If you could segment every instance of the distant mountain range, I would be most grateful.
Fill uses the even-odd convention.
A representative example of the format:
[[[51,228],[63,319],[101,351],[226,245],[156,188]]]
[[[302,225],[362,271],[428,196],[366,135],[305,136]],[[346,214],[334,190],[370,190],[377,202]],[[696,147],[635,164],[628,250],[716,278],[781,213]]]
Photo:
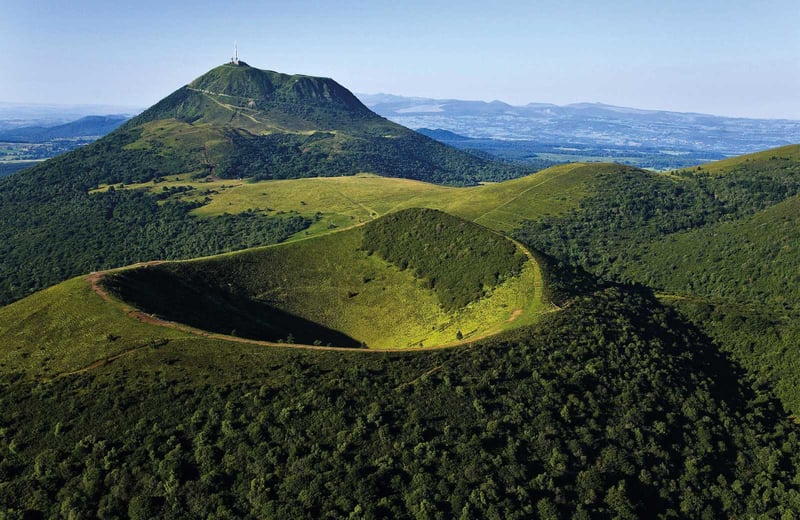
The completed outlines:
[[[21,103],[0,101],[0,131],[32,126],[50,127],[69,123],[89,115],[106,115],[117,114],[131,117],[143,110],[138,107],[115,105],[83,104],[78,105],[39,103]]]
[[[725,155],[736,155],[800,142],[800,121],[784,120],[732,118],[703,114],[634,109],[595,103],[581,103],[562,106],[552,104],[532,103],[522,106],[514,106],[498,101],[489,102],[407,97],[385,94],[357,94],[363,103],[382,116],[413,129],[423,128],[447,130],[472,138],[534,141],[539,143],[633,149],[648,149],[671,152],[708,152]]]
[[[727,157],[800,142],[800,121],[788,120],[732,118],[704,114],[646,110],[593,103],[580,103],[563,106],[541,103],[514,106],[498,101],[487,102],[398,96],[387,94],[359,94],[360,100],[377,114],[432,138],[483,159],[498,159],[522,164],[531,171],[561,162],[588,161],[609,161],[658,170],[679,169]],[[108,133],[139,110],[128,107],[92,105],[57,105],[0,103],[0,142],[43,143],[37,148],[0,150],[0,176],[24,167],[26,163],[9,163],[8,159],[38,160],[68,151]],[[314,140],[315,152],[333,143],[340,161],[351,153],[349,149],[343,155],[336,139]],[[275,163],[288,146],[305,146],[297,142],[279,144],[279,154],[274,154],[274,135],[266,146],[271,149],[269,162]],[[315,108],[306,106],[294,114],[280,116],[295,120],[303,110],[313,112]],[[430,168],[423,160],[412,167],[418,170]],[[243,116],[245,126],[255,122]],[[285,169],[284,156],[277,170]],[[350,144],[365,144],[357,139]],[[358,102],[354,96],[349,103]],[[245,112],[252,107],[241,107]],[[257,153],[249,153],[252,159]]]
[[[129,118],[125,115],[89,115],[71,122],[55,126],[27,126],[0,131],[0,141],[38,143],[58,139],[71,139],[85,137],[93,137],[98,138],[104,136],[118,127]]]

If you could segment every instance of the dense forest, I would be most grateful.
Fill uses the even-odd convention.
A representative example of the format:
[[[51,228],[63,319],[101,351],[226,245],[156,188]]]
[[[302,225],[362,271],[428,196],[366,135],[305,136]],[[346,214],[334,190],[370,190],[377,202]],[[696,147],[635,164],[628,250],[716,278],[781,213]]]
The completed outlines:
[[[600,175],[595,182],[593,194],[581,202],[580,207],[567,213],[526,223],[517,233],[518,237],[536,248],[602,275],[620,276],[636,263],[644,245],[657,242],[669,235],[682,231],[700,228],[754,214],[800,193],[800,163],[777,155],[769,159],[746,162],[726,173],[706,172],[700,167],[691,171],[682,171],[673,176],[644,173],[640,170]]]
[[[302,217],[265,217],[252,213],[198,219],[188,213],[196,206],[179,202],[158,203],[157,198],[142,192],[118,190],[114,192],[89,196],[85,194],[64,192],[45,202],[23,208],[25,199],[11,201],[0,191],[0,259],[0,304],[8,303],[33,292],[73,276],[91,271],[125,265],[145,260],[188,258],[278,242],[308,226],[311,221]]]
[[[800,333],[797,305],[800,267],[795,245],[798,240],[797,196],[800,191],[800,163],[793,157],[794,147],[752,156],[727,167],[701,167],[671,175],[649,175],[631,170],[628,174],[602,175],[596,181],[594,194],[583,200],[579,208],[562,215],[525,223],[515,236],[566,264],[579,265],[607,279],[643,284],[671,295],[664,300],[675,305],[745,367],[771,385],[788,410],[800,414],[800,395],[795,388],[800,369],[795,349]]]
[[[389,138],[377,136],[366,139],[343,139],[330,132],[316,132],[310,135],[280,133],[263,136],[255,136],[233,132],[229,134],[233,149],[216,164],[215,172],[222,178],[251,178],[258,180],[350,175],[360,172],[371,172],[386,176],[408,178],[449,185],[469,185],[484,181],[501,181],[522,176],[534,170],[529,166],[513,165],[471,154],[457,153],[431,139],[406,131],[401,135]]]
[[[608,286],[576,298],[563,312],[551,315],[535,329],[522,330],[480,346],[419,354],[352,354],[226,346],[208,341],[173,342],[85,374],[36,383],[20,373],[0,382],[0,506],[6,518],[66,517],[135,518],[395,517],[400,518],[700,518],[745,517],[795,518],[800,508],[796,469],[800,450],[797,427],[784,419],[780,408],[731,361],[719,355],[704,335],[646,293],[633,288]]]
[[[146,260],[188,258],[278,242],[307,227],[312,222],[299,216],[267,217],[251,213],[199,219],[189,214],[198,205],[173,201],[161,202],[158,196],[139,191],[115,190],[90,194],[89,190],[101,183],[125,183],[146,181],[169,166],[152,154],[135,152],[118,156],[105,154],[109,147],[123,146],[132,137],[116,133],[91,145],[33,167],[24,173],[0,180],[0,304],[5,304],[75,275]],[[179,164],[169,171],[180,171],[183,166]]]
[[[509,277],[519,273],[526,258],[518,249],[515,244],[504,237],[478,225],[436,210],[424,209],[410,209],[388,215],[365,226],[363,247],[369,254],[376,253],[386,260],[404,269],[409,268],[433,290],[446,310],[458,309],[483,296],[487,290]]]

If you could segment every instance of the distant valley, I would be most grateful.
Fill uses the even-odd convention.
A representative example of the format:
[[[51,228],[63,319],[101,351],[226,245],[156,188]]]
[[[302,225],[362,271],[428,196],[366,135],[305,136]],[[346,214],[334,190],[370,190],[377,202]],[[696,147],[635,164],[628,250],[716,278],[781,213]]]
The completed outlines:
[[[10,119],[0,120],[0,178],[39,162],[90,143],[114,130],[130,117],[124,114],[112,115],[87,115],[61,124],[52,124],[62,118],[74,117],[69,111],[61,113],[38,113],[28,114],[28,119]],[[12,113],[19,117],[25,115],[25,111]],[[96,107],[99,111],[105,107]]]
[[[440,142],[485,159],[496,159],[524,165],[527,171],[539,170],[562,162],[613,162],[656,170],[683,168],[729,157],[800,142],[800,121],[790,120],[734,118],[702,114],[647,110],[592,103],[581,103],[563,106],[542,103],[514,106],[498,101],[489,102],[407,97],[388,94],[357,94],[359,100],[378,114]],[[115,129],[139,110],[128,107],[23,105],[0,102],[0,178],[43,160],[87,144]]]
[[[702,114],[635,109],[594,103],[582,103],[563,106],[542,103],[514,106],[498,101],[488,102],[407,97],[384,94],[359,94],[359,98],[375,112],[397,123],[422,132],[459,148],[487,152],[505,159],[532,162],[537,161],[611,161],[654,169],[680,168],[730,156],[754,152],[774,147],[800,142],[800,121],[734,118]],[[431,131],[443,130],[456,134],[441,133],[432,136]]]

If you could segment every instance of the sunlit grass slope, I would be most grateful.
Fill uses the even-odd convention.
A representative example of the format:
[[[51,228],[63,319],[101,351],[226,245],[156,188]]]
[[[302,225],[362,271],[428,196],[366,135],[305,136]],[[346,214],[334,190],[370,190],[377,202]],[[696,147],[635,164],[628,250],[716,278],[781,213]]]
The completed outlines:
[[[173,262],[117,272],[108,278],[107,285],[116,294],[146,311],[168,319],[223,333],[233,332],[256,339],[328,343],[332,331],[374,348],[426,347],[473,339],[531,323],[548,308],[542,295],[540,270],[533,260],[525,261],[520,272],[487,291],[483,298],[447,312],[426,280],[416,278],[410,269],[403,270],[381,258],[362,249],[363,228],[357,228],[288,244],[182,262]],[[286,315],[272,315],[266,306],[304,321],[294,329],[282,322]],[[181,291],[187,295],[186,310],[159,289],[169,292]],[[247,314],[256,314],[245,331],[242,322],[231,321]],[[265,320],[261,328],[254,327],[259,318]],[[310,322],[320,330],[308,332]]]
[[[198,217],[240,213],[251,210],[270,215],[295,212],[302,215],[316,218],[316,223],[296,237],[308,236],[328,232],[333,228],[358,224],[395,211],[415,207],[438,209],[497,230],[511,231],[523,220],[559,214],[577,206],[591,189],[588,185],[598,174],[612,173],[624,167],[613,164],[588,164],[575,163],[556,166],[528,176],[499,183],[492,183],[471,187],[449,187],[405,179],[380,177],[368,174],[344,177],[331,177],[253,182],[230,180],[200,181],[185,175],[168,177],[163,182],[127,185],[127,189],[145,189],[185,200],[204,203],[194,212]]]
[[[236,283],[260,288],[256,296],[262,301],[365,342],[369,347],[390,348],[429,346],[456,343],[459,330],[464,341],[534,323],[540,315],[550,309],[543,296],[541,272],[533,261],[526,262],[520,274],[493,288],[487,296],[453,312],[444,312],[434,292],[408,270],[404,271],[361,249],[362,229],[356,228],[304,241],[195,260],[161,265],[197,271],[221,284]],[[11,372],[20,371],[37,378],[50,378],[86,367],[134,350],[157,348],[168,340],[165,349],[176,342],[222,341],[203,338],[189,332],[142,321],[132,312],[136,309],[114,297],[104,299],[93,290],[89,281],[82,276],[64,282],[0,309],[0,369]],[[158,266],[128,268],[116,272],[139,273],[154,272]]]
[[[693,169],[694,171],[715,174],[726,174],[744,168],[755,173],[761,171],[790,166],[800,161],[800,145],[795,144],[771,149],[760,152],[733,157],[726,159],[705,164]]]
[[[100,296],[94,293],[85,277],[78,277],[47,289],[0,309],[0,368],[7,370],[21,370],[40,377],[51,377],[57,374],[78,369],[98,360],[141,346],[187,335],[177,331],[140,322],[128,315],[119,304],[103,300]]]

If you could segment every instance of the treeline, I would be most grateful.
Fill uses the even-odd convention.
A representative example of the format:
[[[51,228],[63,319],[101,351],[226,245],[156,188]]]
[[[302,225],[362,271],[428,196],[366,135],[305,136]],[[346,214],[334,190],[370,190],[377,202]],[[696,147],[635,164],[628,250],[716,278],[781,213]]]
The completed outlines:
[[[261,180],[350,175],[361,172],[370,172],[385,176],[407,178],[440,184],[459,185],[473,185],[483,181],[500,181],[522,176],[531,171],[530,167],[502,163],[455,150],[424,136],[402,129],[401,134],[396,136],[370,135],[349,136],[320,131],[310,135],[281,133],[259,136],[229,132],[229,138],[232,143],[227,155],[219,160],[214,172],[221,177],[251,178]]]
[[[416,277],[425,280],[427,286],[433,290],[446,310],[455,310],[483,296],[485,292],[506,279],[519,273],[526,258],[511,241],[483,227],[436,210],[426,209],[410,209],[388,215],[365,226],[362,248],[370,254],[376,253],[386,260],[404,269],[412,269]]]
[[[23,373],[0,378],[0,513],[9,519],[64,517],[87,518],[535,518],[615,519],[656,518],[796,518],[800,511],[798,427],[784,419],[780,406],[710,345],[707,339],[647,294],[613,286],[578,298],[562,312],[549,315],[536,329],[519,331],[479,347],[412,354],[353,354],[257,348],[201,341],[173,342],[123,358],[94,371],[45,382],[30,381]]]

